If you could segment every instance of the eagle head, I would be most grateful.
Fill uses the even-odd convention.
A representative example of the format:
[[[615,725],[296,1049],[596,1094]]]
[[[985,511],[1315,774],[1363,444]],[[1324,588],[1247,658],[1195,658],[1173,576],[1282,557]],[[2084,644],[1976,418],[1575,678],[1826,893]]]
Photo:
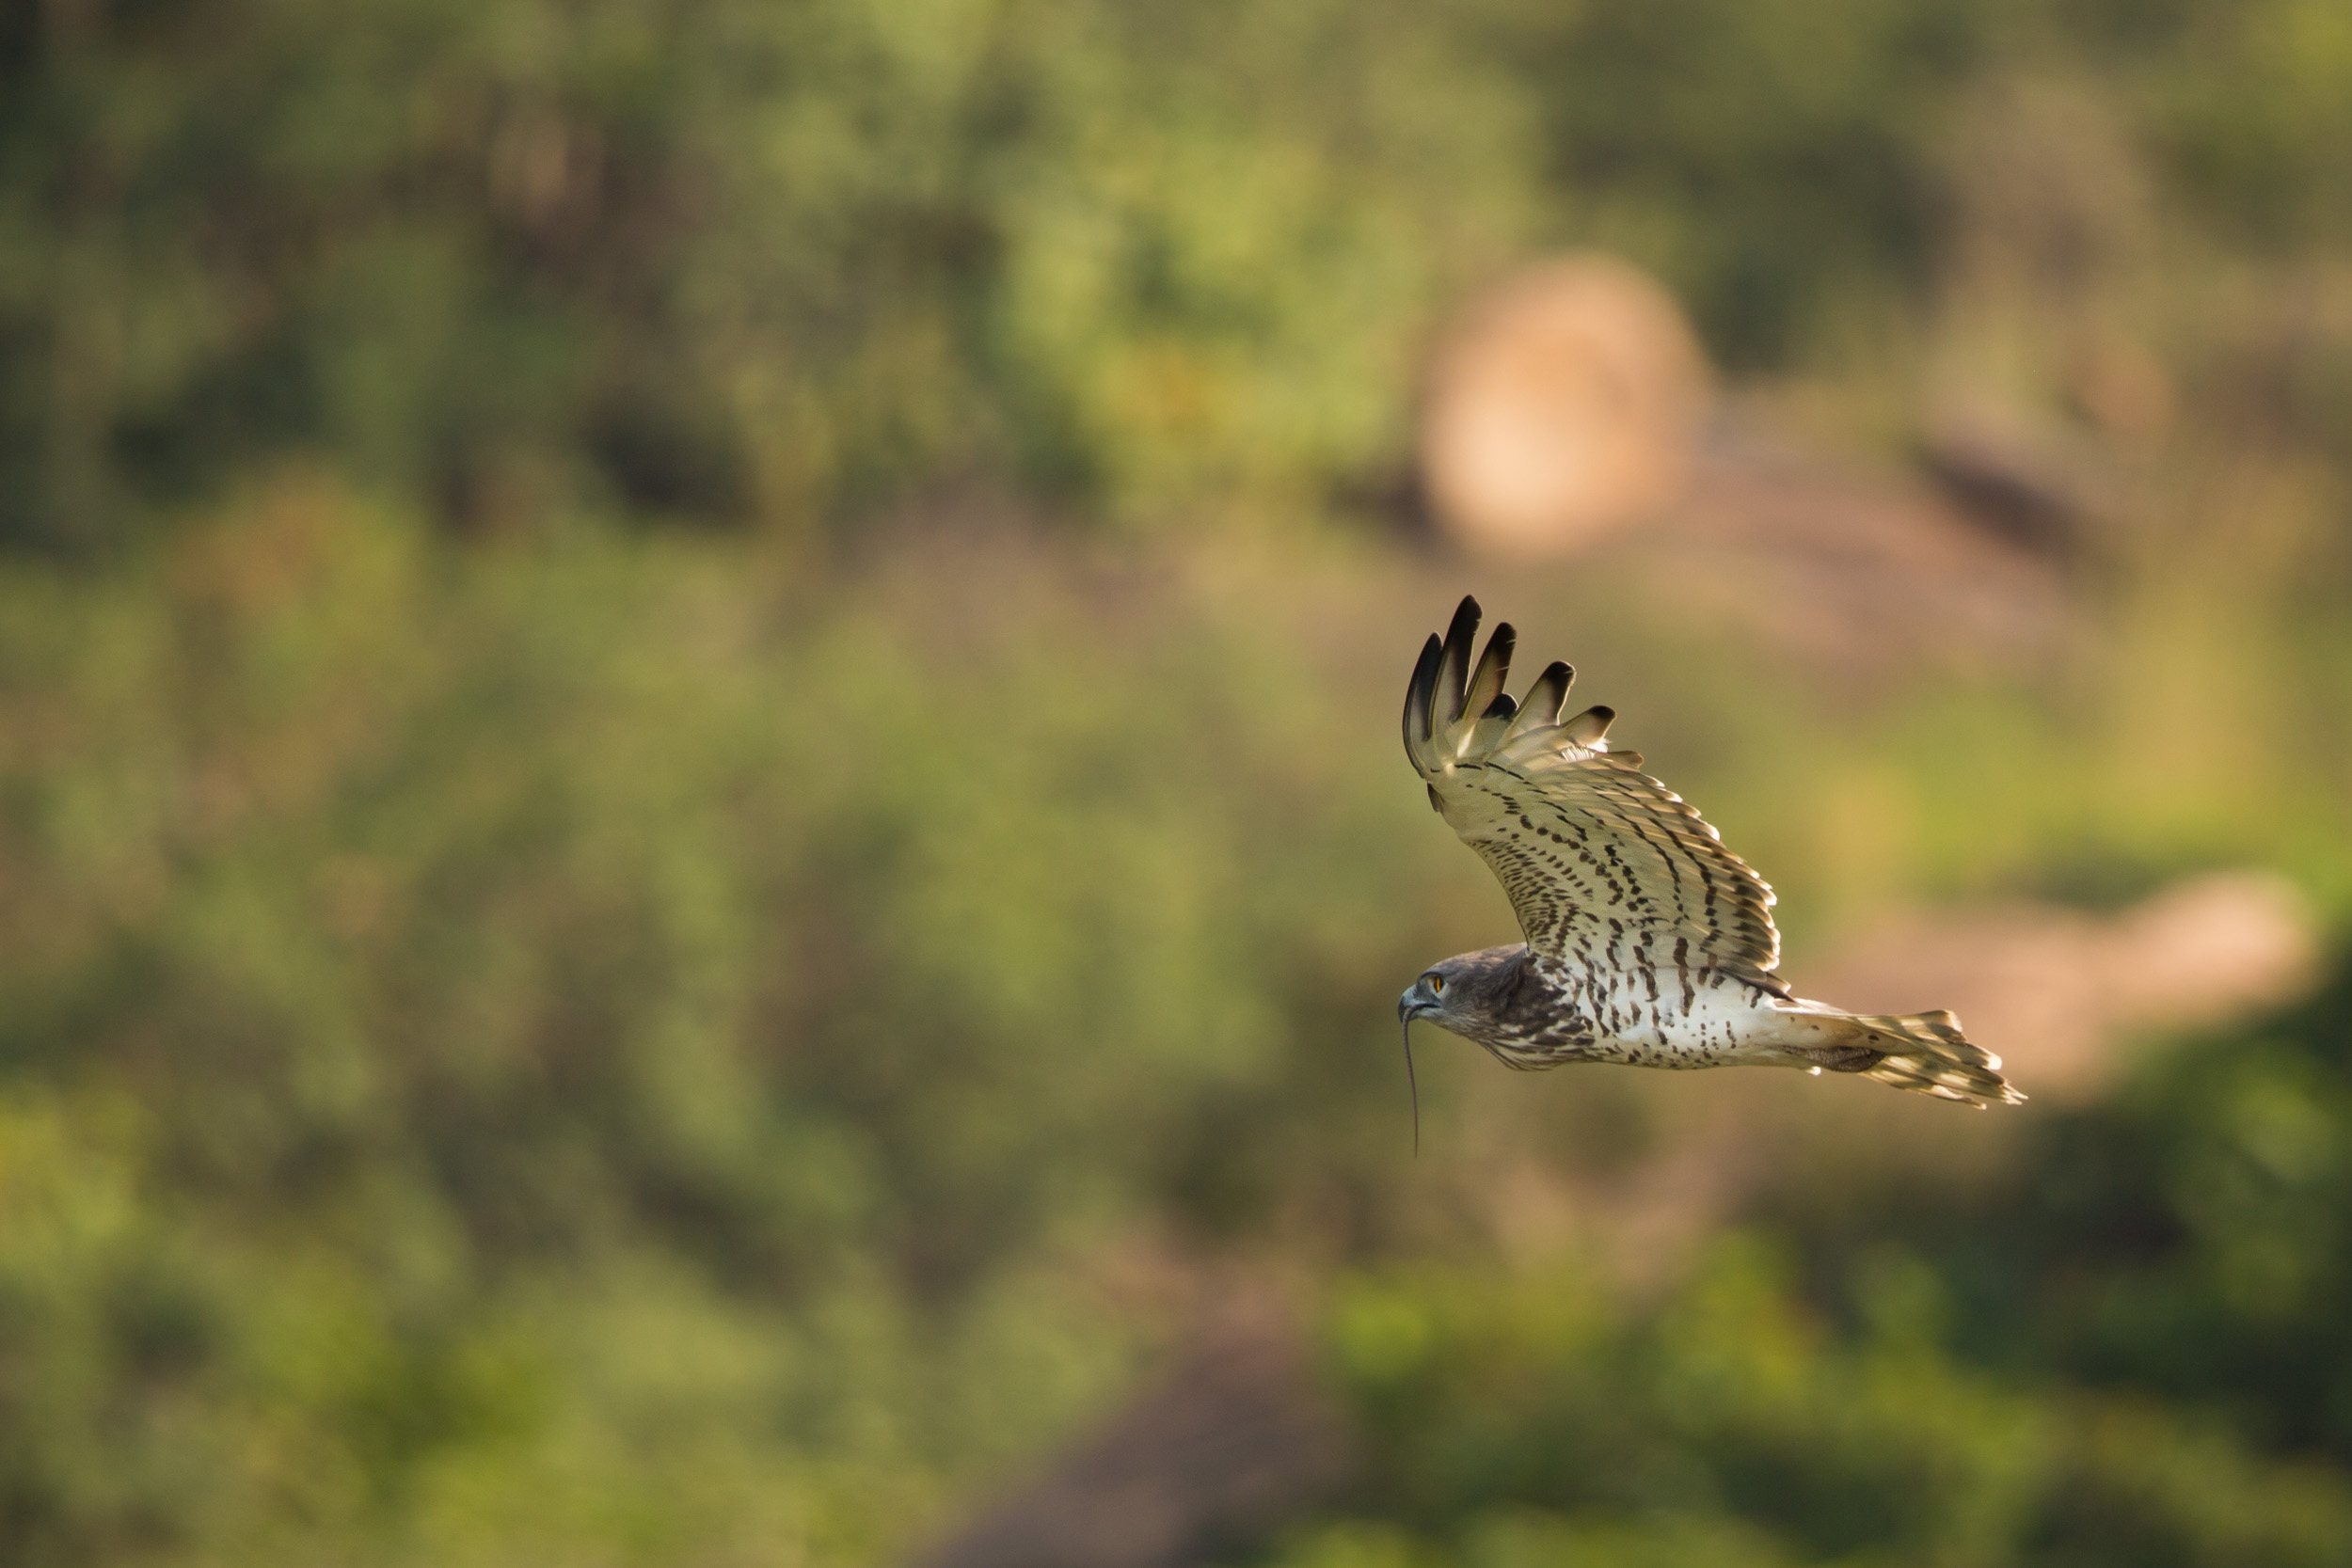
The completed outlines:
[[[1475,1041],[1493,1033],[1517,996],[1524,977],[1525,944],[1512,944],[1458,955],[1431,966],[1399,997],[1398,1015],[1405,1025],[1422,1019]]]

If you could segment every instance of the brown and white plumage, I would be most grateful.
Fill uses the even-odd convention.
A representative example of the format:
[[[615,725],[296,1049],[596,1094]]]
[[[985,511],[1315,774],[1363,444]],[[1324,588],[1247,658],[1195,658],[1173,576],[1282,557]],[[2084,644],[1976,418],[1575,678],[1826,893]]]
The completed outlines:
[[[1499,626],[1473,668],[1470,658],[1480,610],[1465,597],[1444,639],[1430,637],[1407,689],[1404,743],[1435,808],[1498,875],[1518,918],[1526,943],[1459,956],[1431,967],[1399,1001],[1403,1020],[1426,1019],[1480,1043],[1510,1066],[1534,1069],[1586,1059],[1677,1069],[1762,1064],[1861,1074],[1907,1089],[1978,1105],[2023,1100],[1999,1075],[1999,1060],[1967,1040],[1951,1014],[1857,1015],[1795,997],[1774,973],[1780,955],[1770,888],[1685,801],[1641,769],[1641,755],[1608,749],[1612,710],[1597,706],[1561,718],[1573,671],[1552,663],[1518,704],[1503,690],[1517,638],[1509,625]]]

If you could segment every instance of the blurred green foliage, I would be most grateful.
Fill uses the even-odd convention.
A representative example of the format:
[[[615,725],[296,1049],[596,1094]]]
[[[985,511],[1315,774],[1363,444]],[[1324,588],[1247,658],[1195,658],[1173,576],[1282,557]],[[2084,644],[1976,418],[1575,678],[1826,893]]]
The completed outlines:
[[[1987,171],[2103,209],[2152,181],[2164,219],[2200,258],[2344,260],[2344,144],[2352,47],[2327,0],[2115,6],[2088,0],[1683,0],[1656,5],[1122,5],[1101,0],[695,0],[695,4],[56,0],[0,16],[0,541],[73,553],[104,550],[212,497],[270,454],[310,452],[466,527],[500,531],[586,511],[828,531],[940,490],[1010,486],[1094,518],[1164,522],[1213,503],[1264,516],[1388,483],[1399,465],[1415,352],[1442,304],[1536,244],[1608,243],[1661,271],[1739,366],[1804,364],[1933,298]],[[2060,139],[2125,150],[2117,170],[2000,145],[2028,117],[1989,104],[2006,82],[2053,83],[2082,110]],[[2346,431],[2344,329],[2304,312],[2280,396]],[[2096,215],[2042,237],[2042,263],[2077,273],[2108,245]]]
[[[2342,1326],[2352,1318],[2352,1184],[2345,1168],[2346,1132],[2352,1121],[2352,976],[2341,974],[2331,988],[2292,1015],[2155,1057],[2120,1095],[2042,1124],[2029,1156],[1988,1190],[1907,1204],[1899,1214],[1868,1196],[1801,1228],[1806,1251],[1823,1260],[1868,1246],[1900,1245],[1932,1271],[1947,1302],[1949,1337],[1974,1359],[2025,1375],[2061,1378],[2208,1412],[2266,1449],[2322,1454],[2352,1466],[2352,1347]]]
[[[314,1560],[379,1534],[418,1561],[462,1561],[475,1542],[672,1563],[696,1551],[854,1562],[927,1503],[926,1477],[1019,1455],[1105,1396],[1141,1343],[1089,1284],[1101,1244],[1141,1223],[1213,1148],[1218,1098],[1269,1089],[1288,1051],[1349,1061],[1406,953],[1353,912],[1405,908],[1413,857],[1347,853],[1397,836],[1419,807],[1346,763],[1298,764],[1334,720],[1227,671],[1253,640],[1179,620],[1123,632],[1008,566],[993,617],[906,640],[921,606],[877,607],[689,550],[591,543],[456,566],[323,483],[292,483],[192,531],[131,582],[69,585],[39,569],[0,579],[5,896],[0,902],[0,1534],[11,1562]],[[1379,1106],[1379,1148],[1393,1152],[1393,1085],[1348,1073]]]
[[[947,536],[850,578],[809,575],[795,557],[614,531],[454,554],[427,528],[313,475],[256,488],[117,575],[14,564],[0,583],[0,1536],[11,1562],[857,1563],[892,1557],[1120,1395],[1168,1327],[1146,1280],[1169,1250],[1269,1256],[1331,1300],[1334,1367],[1360,1398],[1376,1479],[1351,1516],[1291,1538],[1284,1561],[2328,1561],[2347,1539],[2343,1354],[2341,999],[2245,1044],[2177,1055],[2106,1108],[2058,1119],[2012,1178],[1854,1184],[1858,1156],[1825,1173],[1848,1200],[1820,1211],[1767,1184],[1756,1231],[1683,1282],[1625,1296],[1597,1265],[1502,1262],[1488,1211],[1518,1158],[1611,1176],[1675,1132],[1624,1073],[1508,1081],[1535,1139],[1462,1117],[1489,1064],[1443,1049],[1423,1053],[1437,1148],[1409,1161],[1390,995],[1429,956],[1502,932],[1486,874],[1434,825],[1391,755],[1392,670],[1330,653],[1409,612],[1378,561],[1177,556],[1158,568]],[[2169,779],[2116,771],[2137,750],[2127,701],[2071,742],[1985,749],[1974,695],[1743,727],[1775,676],[1656,645],[1659,622],[1598,586],[1577,618],[1601,664],[1639,664],[1645,745],[1709,733],[1685,780],[1747,846],[1837,907],[1818,801],[1857,757],[1875,756],[1889,863],[1924,883],[2005,833],[1972,887],[2043,862],[2104,802],[2127,860],[2196,840]],[[2231,853],[2278,853],[2334,826],[2342,886],[2341,807],[2320,822],[2232,816]],[[2292,797],[2303,760],[2240,758],[2244,784]],[[2065,736],[2064,710],[2010,701],[2011,737]],[[2284,711],[2336,739],[2324,684]],[[2106,1549],[2112,1516],[2170,1558]],[[1741,1093],[1864,1089],[1757,1075]]]
[[[1507,1083],[1519,1120],[1488,1117],[1468,1053],[1425,1053],[1432,1158],[1409,1162],[1389,998],[1426,958],[1508,931],[1486,874],[1432,824],[1392,750],[1396,660],[1453,596],[1346,511],[1398,483],[1420,346],[1460,293],[1539,248],[1605,244],[1667,277],[1734,369],[1821,385],[1856,445],[1899,440],[1955,363],[2101,443],[2133,533],[2094,540],[2081,570],[2095,635],[2026,681],[1931,673],[1874,698],[1804,680],[1684,604],[1572,571],[1514,579],[1654,757],[1788,894],[1797,947],[1905,895],[2139,890],[2182,868],[2251,861],[2287,869],[2334,911],[2352,901],[2345,451],[2352,451],[2352,30],[2325,0],[1796,0],[1147,7],[1099,0],[51,0],[0,9],[0,1559],[11,1564],[857,1564],[896,1557],[1119,1399],[1171,1330],[1163,1275],[1201,1256],[1255,1259],[1322,1306],[1332,1378],[1359,1416],[1369,1479],[1263,1555],[1288,1568],[1442,1564],[2320,1564],[2352,1558],[2349,994],[2148,1060],[2112,1101],[2033,1118],[2018,1149],[1928,1172],[1809,1122],[1733,1236],[1629,1290],[1597,1260],[1524,1256],[1495,1207],[1527,1164],[1608,1181],[1677,1136],[1697,1085],[1573,1073]],[[2110,414],[2095,371],[2138,354],[2179,418]],[[1785,1109],[1860,1085],[1743,1090]]]
[[[0,536],[69,549],[101,546],[148,508],[199,498],[270,452],[314,451],[480,528],[510,527],[566,508],[791,525],[920,493],[957,475],[1018,472],[1034,484],[1165,508],[1209,481],[1295,499],[1390,441],[1419,311],[1438,287],[1508,251],[1521,115],[1423,8],[969,4],[969,0],[448,5],[433,0],[203,0],[168,6],[12,8],[0,38],[0,457],[13,471]]]
[[[1323,1568],[1570,1561],[1616,1568],[1660,1563],[2328,1564],[2352,1556],[2351,1187],[2342,1151],[2352,1142],[2352,977],[2291,1017],[2154,1057],[2115,1100],[2038,1122],[2027,1151],[1990,1184],[1856,1184],[1843,1204],[1768,1203],[1769,1227],[1723,1240],[1687,1279],[1647,1299],[1597,1290],[1579,1267],[1495,1280],[1430,1267],[1366,1277],[1338,1295],[1327,1338],[1378,1454],[1346,1521],[1306,1528],[1268,1561]]]

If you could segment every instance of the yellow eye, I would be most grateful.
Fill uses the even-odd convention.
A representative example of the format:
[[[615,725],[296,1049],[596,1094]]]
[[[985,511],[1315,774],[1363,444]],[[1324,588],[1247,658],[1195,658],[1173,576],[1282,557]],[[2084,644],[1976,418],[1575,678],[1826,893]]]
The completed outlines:
[[[1427,977],[1427,983],[1433,995],[1442,992],[1444,983],[1443,976],[1433,974]]]

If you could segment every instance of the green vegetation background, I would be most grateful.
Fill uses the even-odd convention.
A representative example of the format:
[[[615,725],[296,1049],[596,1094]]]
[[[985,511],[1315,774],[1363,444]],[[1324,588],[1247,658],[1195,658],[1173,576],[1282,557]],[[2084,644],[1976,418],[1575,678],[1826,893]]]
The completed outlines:
[[[2340,916],[2351,893],[2352,23],[2323,0],[1683,0],[1640,5],[653,0],[51,0],[0,16],[0,1560],[56,1564],[854,1564],[901,1555],[1119,1399],[1176,1327],[1146,1280],[1167,1257],[1244,1259],[1294,1278],[1364,1430],[1369,1480],[1267,1551],[1293,1565],[2339,1564],[2352,1546],[2352,995],[2155,1052],[2110,1100],[2004,1130],[1842,1084],[1740,1080],[1797,1132],[1736,1229],[1661,1279],[1515,1247],[1491,1201],[1515,1159],[1602,1179],[1669,1138],[1696,1080],[1516,1079],[1517,1120],[1470,1116],[1486,1062],[1429,1052],[1430,1155],[1408,1160],[1391,1004],[1427,958],[1508,932],[1484,872],[1431,824],[1390,738],[1405,660],[1465,583],[1392,522],[1418,346],[1458,292],[1545,247],[1605,243],[1671,280],[1726,364],[1862,452],[1900,453],[1931,384],[1956,364],[2089,429],[2073,367],[2116,341],[2155,362],[2180,410],[2161,437],[2111,433],[2127,517],[2081,564],[2093,634],[2041,670],[1840,689],[1653,593],[1565,570],[1489,593],[1783,888],[1796,953],[1900,898],[2140,885],[2205,863],[2276,865]]]

